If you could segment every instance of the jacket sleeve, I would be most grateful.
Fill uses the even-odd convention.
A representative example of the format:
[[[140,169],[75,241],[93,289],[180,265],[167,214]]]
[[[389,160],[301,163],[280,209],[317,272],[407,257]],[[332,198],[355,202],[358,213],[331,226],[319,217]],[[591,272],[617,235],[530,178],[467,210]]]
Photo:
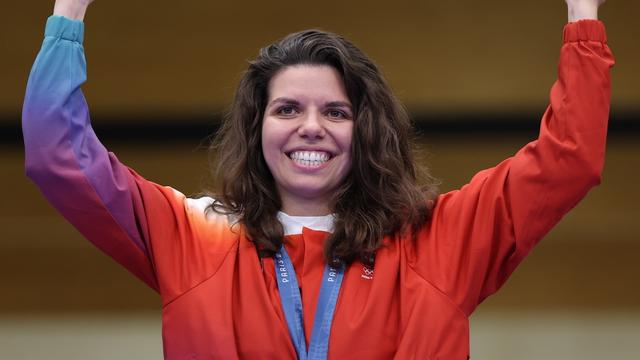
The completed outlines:
[[[565,25],[558,71],[558,78],[551,90],[549,106],[543,116],[538,139],[526,145],[514,155],[493,168],[482,171],[475,175],[470,182],[459,190],[442,195],[437,202],[431,224],[422,230],[413,253],[415,270],[453,300],[462,311],[469,315],[481,301],[498,290],[518,265],[542,237],[600,181],[603,168],[610,95],[610,69],[614,61],[606,40],[604,24],[595,20],[583,20]]]
[[[88,107],[80,87],[86,80],[86,63],[82,44],[84,23],[58,16],[51,16],[47,22],[43,44],[30,73],[23,110],[23,129],[26,158],[26,175],[34,181],[51,204],[91,242],[153,288],[169,298],[180,292],[180,287],[188,286],[193,277],[210,269],[216,261],[208,259],[208,250],[218,253],[226,251],[220,243],[212,249],[204,249],[198,241],[201,230],[215,220],[220,226],[224,218],[205,218],[203,202],[187,198],[176,190],[146,180],[122,163],[100,143],[90,124]],[[222,226],[213,227],[219,231]]]

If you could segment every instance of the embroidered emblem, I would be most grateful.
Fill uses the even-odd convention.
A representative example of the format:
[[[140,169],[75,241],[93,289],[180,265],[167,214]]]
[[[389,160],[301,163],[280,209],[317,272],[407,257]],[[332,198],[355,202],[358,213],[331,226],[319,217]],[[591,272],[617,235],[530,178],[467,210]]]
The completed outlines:
[[[373,278],[374,273],[374,269],[368,266],[364,265],[363,265],[361,277],[368,280],[372,280]]]

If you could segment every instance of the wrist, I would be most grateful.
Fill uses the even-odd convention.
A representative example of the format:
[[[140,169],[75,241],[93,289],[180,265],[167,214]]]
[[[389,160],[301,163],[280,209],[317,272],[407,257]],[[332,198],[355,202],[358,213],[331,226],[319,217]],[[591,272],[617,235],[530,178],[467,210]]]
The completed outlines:
[[[584,20],[589,19],[598,20],[598,5],[588,2],[579,2],[578,4],[572,5],[568,7],[568,22],[576,22],[580,20]]]
[[[57,15],[66,17],[70,19],[83,21],[83,20],[90,1],[84,0],[56,0],[54,6],[53,15]]]

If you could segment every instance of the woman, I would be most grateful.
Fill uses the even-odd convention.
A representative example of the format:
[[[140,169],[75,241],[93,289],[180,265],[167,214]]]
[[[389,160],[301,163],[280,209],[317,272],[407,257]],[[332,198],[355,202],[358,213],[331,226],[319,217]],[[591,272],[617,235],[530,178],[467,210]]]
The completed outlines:
[[[433,188],[419,189],[408,140],[409,122],[373,63],[354,46],[336,35],[310,31],[294,34],[262,50],[241,80],[230,116],[223,126],[216,148],[221,157],[222,188],[215,198],[189,199],[177,191],[145,180],[106,151],[93,133],[80,87],[86,77],[82,40],[84,12],[91,1],[58,0],[46,27],[44,43],[30,75],[23,115],[27,173],[52,204],[91,241],[160,293],[162,299],[165,358],[268,359],[361,359],[463,359],[469,356],[468,317],[482,300],[496,291],[544,234],[601,179],[609,104],[609,69],[613,64],[602,23],[596,20],[600,0],[567,0],[569,12],[560,59],[559,79],[551,90],[551,104],[543,116],[539,138],[495,167],[479,173],[462,189],[432,198]]]

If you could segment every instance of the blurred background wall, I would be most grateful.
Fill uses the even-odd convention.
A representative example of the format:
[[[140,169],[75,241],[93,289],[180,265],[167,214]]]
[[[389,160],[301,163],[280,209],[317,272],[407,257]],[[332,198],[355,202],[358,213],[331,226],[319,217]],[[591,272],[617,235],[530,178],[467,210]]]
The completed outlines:
[[[477,171],[495,164],[535,137],[539,119],[547,104],[549,89],[554,80],[566,9],[562,0],[532,2],[451,0],[447,1],[351,1],[295,2],[127,1],[98,1],[88,10],[85,41],[89,81],[84,88],[98,136],[120,159],[151,180],[175,187],[188,194],[198,192],[208,180],[206,145],[228,105],[241,72],[260,47],[296,30],[318,27],[345,35],[377,61],[416,122],[425,161],[442,181],[443,192],[461,186]],[[623,359],[637,357],[637,342],[640,337],[640,191],[638,187],[640,156],[640,29],[637,25],[638,1],[611,0],[600,10],[617,60],[613,73],[613,100],[607,160],[603,182],[545,238],[499,293],[486,301],[472,317],[472,359]],[[153,359],[161,357],[160,302],[153,292],[91,246],[54,212],[23,174],[22,141],[19,128],[21,103],[29,70],[41,43],[45,20],[52,10],[53,0],[3,3],[3,20],[0,24],[0,157],[4,193],[0,208],[0,359]]]

